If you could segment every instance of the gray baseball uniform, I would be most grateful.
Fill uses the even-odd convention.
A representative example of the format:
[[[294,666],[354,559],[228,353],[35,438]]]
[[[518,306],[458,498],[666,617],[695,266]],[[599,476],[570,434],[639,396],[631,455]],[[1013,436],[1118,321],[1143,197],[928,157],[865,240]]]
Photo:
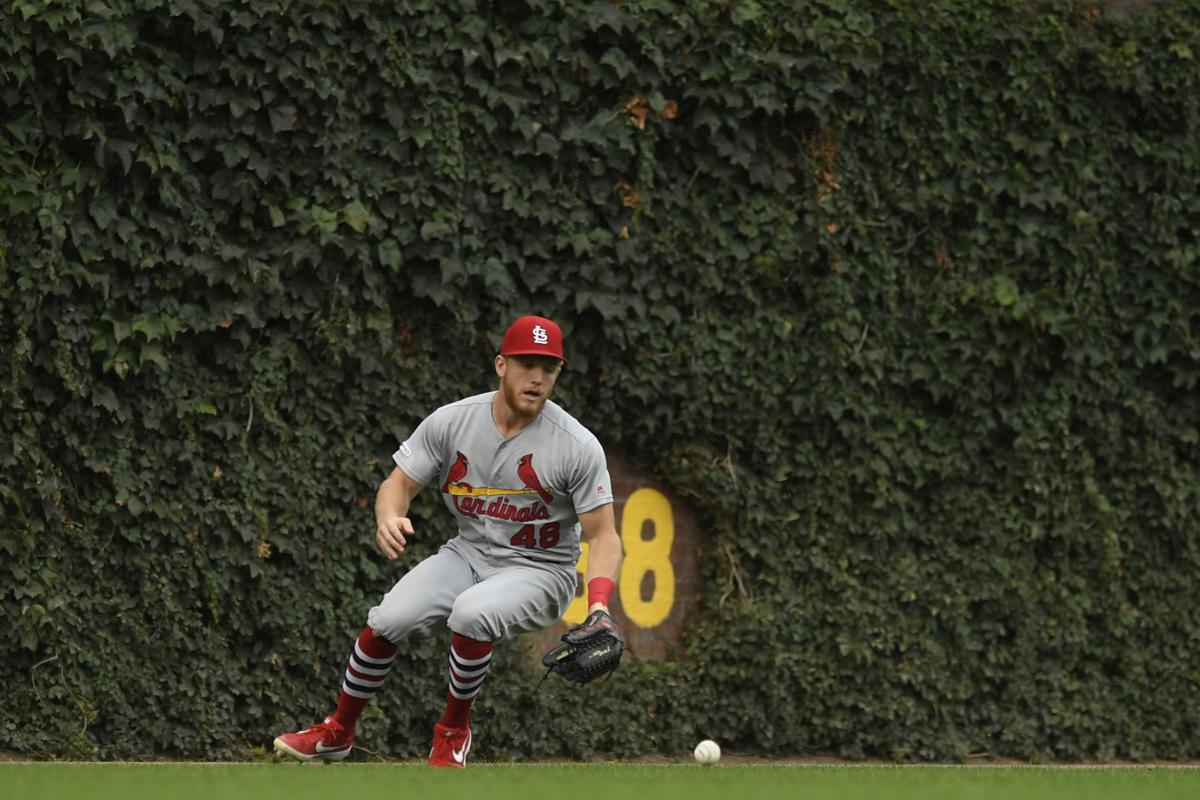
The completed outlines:
[[[505,440],[492,418],[493,391],[441,407],[423,421],[392,457],[399,468],[420,485],[438,484],[446,505],[458,518],[459,534],[436,553],[410,570],[369,614],[368,625],[391,642],[447,625],[455,632],[482,641],[496,641],[512,634],[547,627],[559,618],[575,595],[580,533],[578,516],[612,501],[612,490],[603,450],[595,436],[559,406],[549,400],[533,423]]]

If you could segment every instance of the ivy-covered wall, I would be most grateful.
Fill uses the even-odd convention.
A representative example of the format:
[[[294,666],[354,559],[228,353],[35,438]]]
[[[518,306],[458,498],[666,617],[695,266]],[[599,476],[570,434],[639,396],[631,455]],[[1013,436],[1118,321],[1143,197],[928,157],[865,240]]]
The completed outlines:
[[[531,673],[520,642],[504,647],[475,717],[478,756],[493,759],[681,752],[704,735],[735,751],[954,760],[975,752],[1024,758],[1200,757],[1200,547],[1198,193],[1200,173],[1200,6],[1164,1],[1136,14],[1111,14],[1094,2],[670,0],[380,3],[151,0],[63,3],[12,0],[0,6],[0,677],[0,747],[32,755],[240,757],[330,710],[345,656],[368,608],[399,574],[373,551],[371,499],[397,440],[435,406],[490,386],[490,354],[514,314],[540,311],[564,323],[572,359],[558,398],[612,448],[693,502],[706,530],[704,607],[679,653],[626,666],[612,681],[580,692]],[[372,753],[421,756],[444,695],[444,640],[414,642],[359,734]],[[453,533],[430,491],[419,498],[415,560]]]

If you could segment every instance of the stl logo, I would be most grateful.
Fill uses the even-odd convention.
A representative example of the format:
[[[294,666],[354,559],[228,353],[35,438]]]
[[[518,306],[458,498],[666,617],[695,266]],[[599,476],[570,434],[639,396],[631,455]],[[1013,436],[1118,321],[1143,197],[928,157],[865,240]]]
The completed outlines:
[[[546,329],[539,325],[536,325],[532,330],[532,334],[534,343],[540,345],[544,345],[548,343],[548,333]]]

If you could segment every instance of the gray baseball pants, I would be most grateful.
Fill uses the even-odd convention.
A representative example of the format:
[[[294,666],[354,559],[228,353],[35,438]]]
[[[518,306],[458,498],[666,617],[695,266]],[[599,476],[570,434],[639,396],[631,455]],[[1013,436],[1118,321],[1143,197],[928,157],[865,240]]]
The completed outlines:
[[[499,560],[486,558],[476,547],[456,537],[407,572],[369,613],[367,625],[377,634],[394,644],[410,636],[426,636],[448,627],[451,631],[478,641],[495,642],[516,634],[547,628],[559,619],[575,596],[578,579],[574,565],[537,563],[518,559]]]

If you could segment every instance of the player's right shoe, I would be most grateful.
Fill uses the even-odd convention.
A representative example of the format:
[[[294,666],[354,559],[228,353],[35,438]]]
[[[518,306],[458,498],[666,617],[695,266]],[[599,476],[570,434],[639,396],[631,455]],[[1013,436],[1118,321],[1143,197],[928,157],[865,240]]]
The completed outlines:
[[[437,723],[435,727],[431,752],[428,761],[429,766],[440,767],[460,768],[465,767],[467,754],[470,748],[472,739],[471,732],[469,727],[456,728]]]
[[[346,758],[352,749],[353,735],[346,735],[344,728],[332,717],[328,717],[322,722],[311,726],[303,731],[281,735],[274,740],[274,748],[278,752],[303,761],[321,760],[330,761],[340,761]]]

